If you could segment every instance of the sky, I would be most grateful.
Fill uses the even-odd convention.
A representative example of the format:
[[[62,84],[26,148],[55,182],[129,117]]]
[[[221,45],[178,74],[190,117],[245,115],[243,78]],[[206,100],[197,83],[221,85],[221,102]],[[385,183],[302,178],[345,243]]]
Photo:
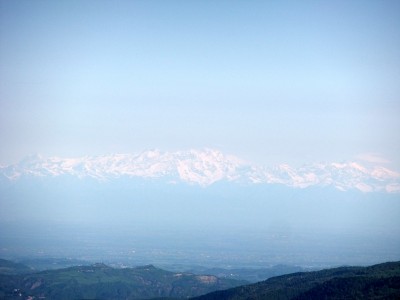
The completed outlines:
[[[282,163],[301,164],[313,161],[340,161],[363,157],[372,157],[400,168],[400,1],[392,1],[152,1],[20,1],[0,0],[0,164],[12,164],[30,154],[39,153],[45,156],[62,156],[66,157],[115,153],[135,153],[155,148],[167,151],[195,148],[214,148],[255,162],[271,165]]]

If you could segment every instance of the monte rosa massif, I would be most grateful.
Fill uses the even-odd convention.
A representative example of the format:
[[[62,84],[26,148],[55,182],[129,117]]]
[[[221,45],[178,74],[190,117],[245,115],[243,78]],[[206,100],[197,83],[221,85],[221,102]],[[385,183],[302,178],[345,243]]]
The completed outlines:
[[[150,179],[165,179],[170,183],[185,182],[191,184],[197,184],[205,187],[219,181],[225,181],[243,184],[278,184],[296,188],[305,188],[313,186],[333,187],[341,191],[354,190],[359,190],[363,192],[377,192],[400,193],[400,173],[378,164],[364,163],[359,161],[323,163],[317,163],[294,168],[284,164],[273,167],[266,167],[254,165],[231,155],[226,155],[219,151],[210,149],[170,152],[164,152],[157,150],[145,151],[139,154],[118,154],[99,156],[88,156],[76,158],[43,157],[36,155],[28,157],[16,164],[0,167],[0,176],[2,180],[13,181],[28,177],[55,177],[68,175],[80,178],[94,178],[100,181],[114,180],[121,177],[143,178]]]

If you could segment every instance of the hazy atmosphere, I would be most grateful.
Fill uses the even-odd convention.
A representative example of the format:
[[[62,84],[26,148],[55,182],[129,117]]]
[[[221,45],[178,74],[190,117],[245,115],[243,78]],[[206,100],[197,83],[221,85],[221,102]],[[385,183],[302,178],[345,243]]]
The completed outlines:
[[[395,1],[250,1],[94,1],[0,1],[0,135],[1,141],[0,164],[15,163],[27,155],[37,153],[47,156],[76,156],[138,152],[148,149],[173,150],[212,147],[261,164],[293,163],[299,165],[312,161],[340,161],[354,158],[360,154],[373,153],[390,161],[399,169],[400,133],[399,73],[400,67],[400,4]]]
[[[239,292],[254,296],[222,299],[324,299],[326,290],[339,292],[334,299],[352,299],[342,293],[347,290],[363,299],[395,299],[400,293],[400,242],[400,1],[151,1],[49,1],[0,1],[0,299],[184,299],[240,286]],[[357,269],[343,267],[340,271],[316,271],[339,266],[361,266]],[[281,289],[282,294],[271,288],[269,279]],[[266,290],[271,291],[272,297],[261,297]],[[307,272],[303,275],[288,275],[296,272]],[[285,274],[293,277],[270,278]]]

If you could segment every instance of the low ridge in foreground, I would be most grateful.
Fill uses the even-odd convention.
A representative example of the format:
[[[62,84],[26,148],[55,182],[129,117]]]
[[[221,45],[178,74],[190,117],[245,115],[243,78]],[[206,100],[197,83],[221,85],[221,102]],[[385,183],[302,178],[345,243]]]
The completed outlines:
[[[150,265],[133,268],[116,269],[103,264],[96,264],[89,266],[80,266],[62,269],[35,272],[27,267],[4,260],[0,260],[0,299],[33,299],[37,298],[46,299],[186,299],[190,297],[195,300],[203,300],[282,299],[294,299],[298,300],[313,299],[400,299],[400,262],[391,262],[365,267],[342,267],[312,272],[300,272],[271,278],[254,284],[242,285],[247,282],[228,279],[223,279],[210,275],[196,275],[188,273],[176,273],[163,270]]]
[[[216,292],[194,298],[197,300],[259,300],[276,299],[285,300],[294,299],[298,300],[325,299],[400,299],[400,262],[389,262],[368,267],[342,267],[312,272],[304,272],[274,277],[258,283]]]
[[[111,299],[149,299],[162,297],[183,298],[200,295],[217,290],[225,289],[245,284],[245,281],[221,278],[210,275],[197,275],[189,273],[179,273],[163,270],[150,265],[133,268],[115,268],[99,263],[88,266],[77,266],[68,268],[35,272],[27,267],[4,260],[0,260],[0,299]]]

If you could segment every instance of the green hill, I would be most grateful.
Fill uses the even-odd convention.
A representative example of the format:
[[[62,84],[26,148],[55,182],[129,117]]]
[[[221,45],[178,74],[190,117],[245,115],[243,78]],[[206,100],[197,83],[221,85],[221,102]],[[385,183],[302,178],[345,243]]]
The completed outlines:
[[[11,275],[28,273],[33,271],[32,269],[27,266],[23,264],[13,262],[8,260],[0,259],[0,275]]]
[[[215,292],[195,298],[197,300],[242,300],[247,299],[258,300],[264,299],[285,300],[294,299],[298,300],[313,299],[400,299],[400,262],[391,262],[367,267],[343,267],[324,270],[313,272],[307,272],[297,273],[275,277],[269,279],[258,283]]]
[[[43,297],[50,299],[144,299],[168,297],[177,298],[185,298],[199,295],[244,284],[246,282],[229,279],[222,279],[209,275],[197,275],[186,273],[175,273],[159,269],[151,265],[135,268],[115,269],[103,264],[95,264],[90,266],[83,266],[54,270],[49,270],[35,273],[20,275],[0,275],[0,299],[24,299],[30,296],[39,298]]]
[[[212,275],[197,275],[190,273],[176,273],[163,270],[150,265],[133,268],[116,269],[103,264],[96,264],[89,266],[79,266],[55,270],[49,270],[33,273],[31,269],[23,265],[0,259],[0,299],[26,299],[30,296],[38,298],[55,299],[179,299],[191,297],[195,300],[209,300],[276,299],[280,300],[333,299],[400,299],[400,262],[392,262],[366,267],[344,267],[329,269],[313,272],[302,272],[270,278],[268,280],[248,285],[240,285],[246,282],[229,279],[222,279]]]

